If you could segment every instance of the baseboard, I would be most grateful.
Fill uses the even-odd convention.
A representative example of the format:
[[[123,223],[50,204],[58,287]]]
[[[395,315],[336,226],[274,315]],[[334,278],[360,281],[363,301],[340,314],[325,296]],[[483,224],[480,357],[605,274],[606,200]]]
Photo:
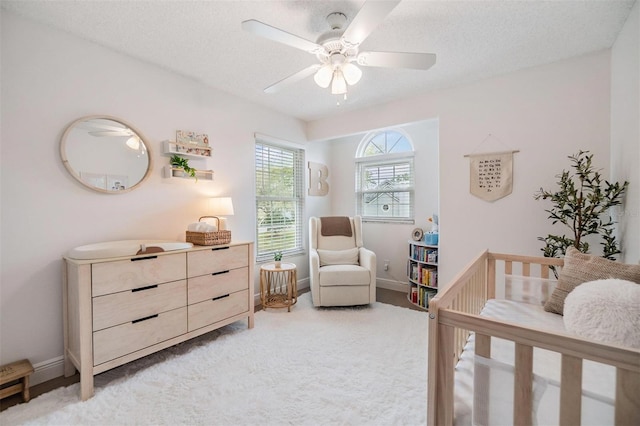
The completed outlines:
[[[33,365],[34,369],[34,373],[29,377],[30,387],[59,377],[64,376],[64,356],[59,356]]]
[[[310,286],[310,280],[307,276],[307,278],[302,279],[297,282],[297,287],[299,290],[309,288]]]
[[[408,290],[408,282],[400,282],[393,280],[386,279],[382,279],[378,278],[376,281],[376,286],[379,288],[402,292],[406,293]]]

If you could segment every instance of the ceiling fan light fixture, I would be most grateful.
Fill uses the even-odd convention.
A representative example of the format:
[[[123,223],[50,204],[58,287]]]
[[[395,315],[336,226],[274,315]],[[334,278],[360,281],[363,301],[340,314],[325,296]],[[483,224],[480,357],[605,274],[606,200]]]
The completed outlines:
[[[345,63],[342,67],[342,73],[347,84],[353,85],[359,82],[362,76],[362,70],[355,65],[351,63]]]
[[[325,65],[319,69],[314,76],[314,81],[315,79],[316,84],[322,88],[327,88],[330,84],[333,77],[333,68],[329,65]]]
[[[133,150],[138,150],[140,147],[140,139],[135,136],[132,136],[126,140],[126,146]]]
[[[347,91],[347,85],[345,79],[341,70],[337,69],[334,73],[331,90],[331,94],[345,94]]]
[[[242,22],[243,29],[256,35],[315,55],[319,62],[304,69],[264,89],[264,93],[275,93],[283,87],[297,82],[313,75],[316,84],[322,88],[330,88],[332,94],[346,96],[347,85],[352,86],[358,83],[363,75],[360,66],[391,68],[403,68],[425,70],[434,65],[436,60],[436,54],[405,52],[382,52],[374,51],[360,52],[360,46],[367,38],[402,0],[361,0],[362,5],[359,11],[349,21],[344,13],[338,12],[330,13],[326,18],[331,30],[323,33],[313,42],[262,22],[252,19]]]

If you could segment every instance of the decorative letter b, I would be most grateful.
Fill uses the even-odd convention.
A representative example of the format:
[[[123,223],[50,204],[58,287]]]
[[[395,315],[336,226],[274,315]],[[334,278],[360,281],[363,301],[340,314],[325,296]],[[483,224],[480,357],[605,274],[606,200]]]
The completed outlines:
[[[328,176],[328,169],[326,165],[308,161],[309,175],[309,187],[308,194],[311,196],[326,196],[329,191],[329,186],[326,180]]]

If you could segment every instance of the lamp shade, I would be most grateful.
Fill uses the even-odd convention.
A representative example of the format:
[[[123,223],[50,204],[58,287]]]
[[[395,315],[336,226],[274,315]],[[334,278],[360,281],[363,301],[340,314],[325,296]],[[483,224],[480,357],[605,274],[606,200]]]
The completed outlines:
[[[140,139],[136,136],[132,136],[126,140],[126,146],[133,150],[138,150],[140,147]]]
[[[344,78],[349,85],[353,85],[357,83],[361,79],[362,75],[362,71],[355,65],[351,63],[345,63],[342,67],[342,71]]]
[[[214,197],[210,199],[210,205],[209,203],[210,210],[210,214],[214,216],[227,216],[234,215],[234,210],[231,197]]]
[[[319,69],[314,76],[314,80],[319,86],[323,88],[327,88],[331,82],[333,75],[333,68],[329,65],[325,65]]]
[[[331,93],[334,94],[343,94],[347,92],[346,82],[343,76],[342,71],[338,69],[334,73],[334,77],[332,82]]]

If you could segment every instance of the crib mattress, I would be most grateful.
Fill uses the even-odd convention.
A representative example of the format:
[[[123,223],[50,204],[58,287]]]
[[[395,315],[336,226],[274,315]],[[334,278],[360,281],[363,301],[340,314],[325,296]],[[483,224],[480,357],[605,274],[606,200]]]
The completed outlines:
[[[514,342],[492,337],[491,360],[474,355],[475,337],[472,333],[456,368],[454,377],[455,385],[454,424],[459,425],[508,425],[513,423]],[[582,425],[614,425],[615,367],[587,360],[583,361],[583,380]],[[561,354],[534,347],[533,424],[546,425],[558,424],[559,413]],[[566,333],[562,316],[544,311],[543,306],[492,298],[487,302],[481,314],[483,316],[556,332]]]

